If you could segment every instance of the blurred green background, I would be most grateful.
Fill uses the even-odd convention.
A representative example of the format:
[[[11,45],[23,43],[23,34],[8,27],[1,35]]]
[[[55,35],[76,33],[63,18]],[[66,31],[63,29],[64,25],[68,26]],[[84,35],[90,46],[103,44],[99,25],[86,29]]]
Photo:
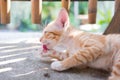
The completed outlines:
[[[28,32],[33,31],[31,32],[41,31],[48,23],[56,18],[58,14],[60,9],[61,9],[61,2],[43,2],[42,15],[42,24],[32,24],[31,21],[31,3],[26,1],[22,2],[24,1],[15,1],[11,3],[11,23],[6,25],[4,25],[0,24],[0,31],[13,31]],[[87,27],[82,26],[82,27],[80,26],[82,25],[86,25],[87,23],[87,19],[89,18],[85,18],[85,19],[80,17],[80,15],[85,16],[83,15],[87,16],[88,12],[88,2],[84,1],[80,2],[74,1],[76,2],[71,2],[70,11],[70,20],[71,24],[78,28],[83,28],[84,30],[88,28],[89,27],[90,29],[87,31],[96,32],[103,32],[106,28],[111,20],[112,17],[114,13],[114,1],[102,1],[100,2],[99,0],[98,5],[97,20],[95,28],[93,26],[91,29],[87,24]],[[81,22],[84,21],[84,23]]]

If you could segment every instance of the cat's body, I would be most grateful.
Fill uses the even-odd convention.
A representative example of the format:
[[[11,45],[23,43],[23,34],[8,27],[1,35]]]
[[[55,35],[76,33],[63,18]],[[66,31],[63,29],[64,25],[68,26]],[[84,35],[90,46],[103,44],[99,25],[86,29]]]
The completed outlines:
[[[102,69],[106,70],[110,70],[112,68],[111,66],[113,62],[112,63],[113,59],[112,61],[113,58],[112,58],[114,55],[115,54],[111,51],[115,50],[113,48],[116,48],[113,46],[109,46],[116,43],[113,43],[113,40],[112,43],[113,44],[108,43],[114,36],[106,36],[93,34],[88,33],[80,31],[81,30],[77,30],[73,28],[71,28],[70,32],[68,32],[66,31],[63,36],[65,37],[65,40],[63,40],[59,41],[59,45],[58,43],[57,46],[58,49],[55,50],[57,51],[59,49],[60,50],[59,48],[63,47],[65,48],[66,46],[69,53],[69,56],[71,56],[75,53],[80,50],[82,50],[86,47],[90,47],[88,46],[92,47],[92,45],[96,44],[96,48],[97,46],[97,45],[102,47],[99,48],[101,48],[99,53],[103,54],[101,55],[103,56],[98,56],[100,57],[91,62],[86,64],[88,66],[94,68]],[[119,40],[117,44],[119,44],[120,46],[120,42],[119,42],[120,40]],[[120,39],[120,35],[117,37]],[[114,50],[110,50],[112,49],[113,49]],[[116,36],[115,34],[115,38]],[[93,58],[92,56],[91,58]]]
[[[112,73],[111,76],[108,80],[120,80],[120,35],[114,34],[116,35],[100,35],[88,33],[78,30],[72,27],[69,23],[68,15],[65,9],[62,9],[56,21],[53,22],[48,25],[44,30],[44,35],[41,39],[41,41],[43,44],[44,45],[42,54],[40,54],[44,56],[42,57],[49,57],[58,59],[60,61],[56,61],[51,64],[51,68],[58,71],[62,71],[79,65],[85,65],[94,68],[102,69],[113,72]]]
[[[119,50],[120,52],[120,35],[116,35],[118,34],[114,35],[109,35],[105,36],[105,43],[103,48],[103,52],[102,56],[101,56],[97,59],[95,61],[91,62],[89,66],[95,68],[105,69],[106,70],[111,71],[113,66],[115,62],[116,57],[119,55],[120,55]]]

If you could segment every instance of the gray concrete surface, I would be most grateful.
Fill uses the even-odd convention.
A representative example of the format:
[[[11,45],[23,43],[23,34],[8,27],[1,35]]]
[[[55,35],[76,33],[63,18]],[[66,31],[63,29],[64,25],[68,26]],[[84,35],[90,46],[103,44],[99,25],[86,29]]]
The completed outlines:
[[[50,69],[50,63],[42,62],[39,59],[39,53],[38,51],[41,45],[39,42],[39,38],[41,34],[39,33],[0,33],[0,80],[107,80],[107,78],[109,75],[109,73],[101,70],[89,69],[91,68],[85,69],[74,68],[61,72],[54,71]]]

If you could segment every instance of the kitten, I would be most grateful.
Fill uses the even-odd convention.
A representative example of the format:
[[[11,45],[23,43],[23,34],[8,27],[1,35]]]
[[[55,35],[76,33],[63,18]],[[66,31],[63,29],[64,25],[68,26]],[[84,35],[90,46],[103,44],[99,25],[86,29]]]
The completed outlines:
[[[48,57],[52,59],[53,58],[55,58],[59,60],[57,61],[52,62],[51,67],[54,70],[61,71],[80,65],[85,65],[94,68],[102,69],[106,70],[111,71],[111,76],[107,79],[110,80],[120,80],[120,35],[116,34],[110,35],[100,35],[88,33],[78,30],[73,27],[69,24],[69,19],[67,11],[63,8],[60,12],[56,20],[52,22],[46,26],[43,32],[43,35],[40,40],[43,44],[43,50],[41,54],[40,55],[44,58]]]

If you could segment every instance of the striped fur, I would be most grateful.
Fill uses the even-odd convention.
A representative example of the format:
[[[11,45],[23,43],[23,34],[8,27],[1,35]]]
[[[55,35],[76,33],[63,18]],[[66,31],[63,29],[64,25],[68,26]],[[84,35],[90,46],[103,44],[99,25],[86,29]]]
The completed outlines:
[[[79,65],[85,65],[94,68],[103,69],[109,71],[111,71],[111,76],[107,79],[110,80],[120,80],[120,35],[118,34],[104,35],[100,35],[88,33],[78,30],[74,28],[70,25],[68,23],[68,16],[66,10],[64,9],[62,9],[59,14],[58,18],[47,26],[44,30],[43,33],[43,35],[40,41],[45,45],[47,45],[48,50],[49,49],[47,53],[42,52],[41,54],[43,57],[49,57],[58,59],[60,61],[54,62],[51,64],[51,68],[58,71],[62,71]],[[63,19],[66,18],[67,18],[67,19]],[[47,55],[45,56],[42,55]],[[64,17],[63,15],[64,13]],[[64,22],[62,21],[64,20]]]

